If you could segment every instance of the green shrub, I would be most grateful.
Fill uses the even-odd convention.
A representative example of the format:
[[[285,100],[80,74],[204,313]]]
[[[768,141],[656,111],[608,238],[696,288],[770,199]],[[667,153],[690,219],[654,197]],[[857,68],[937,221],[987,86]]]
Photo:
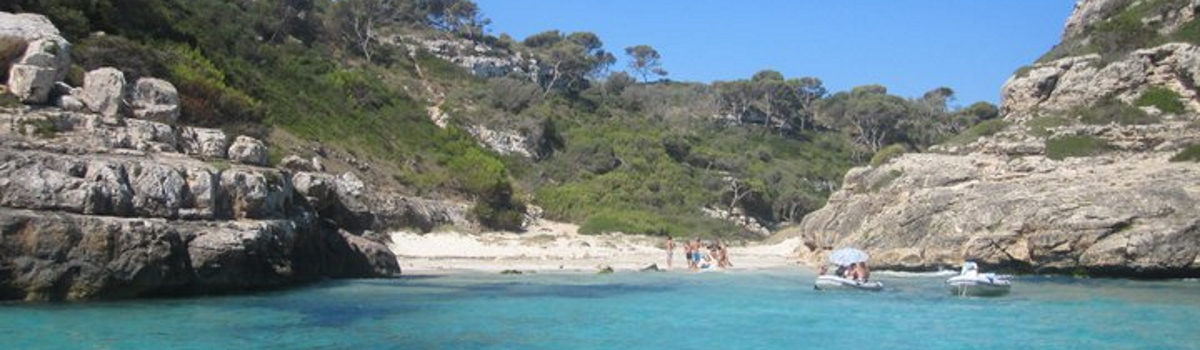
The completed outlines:
[[[682,233],[681,229],[662,217],[653,213],[636,211],[607,211],[590,217],[579,227],[579,232],[585,234],[598,234],[618,232],[633,234],[649,234],[653,235],[676,234]]]
[[[225,171],[231,168],[231,164],[228,160],[222,159],[218,159],[209,162],[210,166],[212,166],[217,173]]]
[[[1111,150],[1111,146],[1103,140],[1092,136],[1064,136],[1046,140],[1046,154],[1049,159],[1062,160],[1069,157],[1085,157],[1098,155]]]
[[[147,45],[115,35],[91,36],[76,45],[72,53],[72,60],[78,64],[84,71],[89,71],[104,67],[111,67],[121,70],[124,74],[127,81],[131,83],[142,77],[154,77],[165,78],[169,73],[168,64],[172,60],[172,56],[161,50],[156,46]],[[82,84],[82,79],[76,83]]]
[[[1017,78],[1023,78],[1027,76],[1032,71],[1034,67],[1031,65],[1024,65],[1015,70],[1012,75]]]
[[[1195,144],[1197,145],[1192,145],[1182,150],[1170,159],[1170,161],[1175,162],[1182,162],[1186,161],[1195,162],[1200,162],[1200,144]]]
[[[1142,47],[1154,41],[1158,36],[1157,32],[1142,23],[1138,6],[1135,6],[1113,18],[1100,22],[1093,26],[1090,34],[1091,42],[1106,59],[1113,59],[1122,54]]]
[[[899,178],[904,174],[902,170],[897,169],[893,169],[888,171],[889,172],[878,178],[877,178],[870,184],[869,189],[870,192],[876,192],[885,187],[889,185],[894,181]]]
[[[1031,119],[1025,122],[1024,125],[1030,128],[1030,134],[1041,137],[1048,137],[1051,133],[1049,129],[1074,124],[1071,119],[1060,116],[1044,116]]]
[[[966,130],[960,134],[953,137],[945,142],[949,144],[964,145],[972,143],[982,137],[993,135],[1005,129],[1010,123],[1001,119],[991,119],[979,123]]]
[[[882,149],[875,153],[870,162],[870,166],[878,166],[884,164],[890,160],[900,156],[907,152],[907,148],[902,144],[893,144]]]
[[[57,137],[57,128],[55,122],[48,117],[44,118],[30,118],[21,120],[18,124],[22,133],[26,132],[27,128],[33,130],[27,130],[34,136],[46,139]]]
[[[215,127],[236,123],[260,123],[264,117],[259,102],[244,92],[227,85],[225,72],[219,68],[196,48],[183,45],[174,45],[167,49],[174,61],[168,66],[170,78],[178,88],[181,100],[181,119],[185,124]]]
[[[1182,113],[1185,108],[1180,95],[1172,90],[1161,87],[1153,87],[1142,94],[1135,102],[1135,106],[1152,106],[1163,112],[1175,114]]]
[[[284,157],[284,150],[276,145],[273,144],[268,146],[268,166],[275,167],[279,166],[281,164]]]
[[[5,108],[18,107],[23,105],[17,96],[12,94],[6,91],[0,94],[0,108]]]
[[[1152,124],[1160,122],[1160,118],[1152,116],[1139,108],[1130,105],[1113,99],[1104,99],[1089,107],[1077,109],[1075,112],[1079,115],[1080,121],[1086,124],[1093,125],[1105,125],[1109,124],[1132,125],[1139,125]]]
[[[1200,20],[1193,19],[1182,26],[1171,36],[1173,41],[1185,42],[1193,44],[1200,45]]]
[[[541,89],[538,85],[526,80],[520,80],[507,77],[490,79],[486,82],[489,89],[488,97],[489,95],[493,107],[513,113],[519,113],[530,106],[538,102],[541,97]]]

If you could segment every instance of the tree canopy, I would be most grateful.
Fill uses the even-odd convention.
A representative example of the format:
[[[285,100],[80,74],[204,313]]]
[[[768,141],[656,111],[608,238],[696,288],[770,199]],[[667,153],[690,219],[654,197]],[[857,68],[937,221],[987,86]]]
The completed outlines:
[[[669,73],[662,68],[661,59],[659,52],[649,45],[637,45],[625,48],[625,52],[630,58],[629,66],[630,70],[641,77],[643,82],[648,82],[650,76],[666,77]]]

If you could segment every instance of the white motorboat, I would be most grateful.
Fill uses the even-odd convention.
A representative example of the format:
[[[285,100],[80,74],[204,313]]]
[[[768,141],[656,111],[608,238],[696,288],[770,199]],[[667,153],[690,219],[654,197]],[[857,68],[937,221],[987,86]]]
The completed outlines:
[[[822,275],[817,277],[814,285],[814,289],[821,290],[852,290],[875,291],[881,291],[884,285],[878,281],[867,282],[865,283],[841,277],[829,275]]]
[[[999,296],[1004,295],[1010,292],[1012,284],[1008,276],[998,275],[991,273],[979,273],[977,265],[973,262],[969,261],[964,264],[959,275],[949,278],[946,282],[947,287],[953,295],[964,296]]]
[[[841,248],[830,253],[829,260],[829,264],[838,267],[837,271],[832,274],[825,274],[829,265],[822,267],[821,272],[816,279],[814,283],[814,289],[819,290],[852,290],[879,291],[883,289],[883,284],[877,281],[867,282],[860,282],[855,279],[842,277],[844,272],[849,272],[845,269],[853,269],[861,266],[863,275],[870,275],[866,270],[866,262],[869,258],[868,254],[862,250],[851,248]]]

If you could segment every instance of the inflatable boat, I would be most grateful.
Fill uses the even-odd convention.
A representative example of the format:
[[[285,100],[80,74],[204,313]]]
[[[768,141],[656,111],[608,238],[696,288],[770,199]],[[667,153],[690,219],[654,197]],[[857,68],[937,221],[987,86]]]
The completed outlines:
[[[959,275],[949,278],[946,282],[947,287],[953,295],[962,296],[999,296],[1004,295],[1010,292],[1012,284],[1008,276],[997,275],[992,273],[979,273],[975,262],[968,262],[963,265],[962,271]]]
[[[819,290],[852,290],[875,291],[881,291],[883,288],[883,283],[876,281],[863,283],[850,279],[829,275],[822,275],[817,277],[814,285],[814,289]]]

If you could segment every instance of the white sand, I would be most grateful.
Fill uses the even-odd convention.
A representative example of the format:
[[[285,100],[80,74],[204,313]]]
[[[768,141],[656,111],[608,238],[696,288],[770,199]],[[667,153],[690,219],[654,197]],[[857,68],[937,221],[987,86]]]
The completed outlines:
[[[605,266],[618,270],[637,270],[655,264],[660,268],[667,268],[667,256],[662,238],[619,234],[593,235],[579,235],[575,225],[544,221],[524,233],[494,233],[468,234],[456,232],[440,232],[421,234],[400,231],[392,233],[390,247],[396,255],[405,274],[436,273],[458,271],[476,271],[497,272],[505,270],[536,271],[563,271],[594,272]],[[753,245],[729,248],[729,257],[734,266],[730,270],[764,269],[797,266],[797,259],[793,252],[800,243],[798,239],[790,239],[774,245]],[[677,241],[672,271],[687,271],[682,252],[682,242]]]

